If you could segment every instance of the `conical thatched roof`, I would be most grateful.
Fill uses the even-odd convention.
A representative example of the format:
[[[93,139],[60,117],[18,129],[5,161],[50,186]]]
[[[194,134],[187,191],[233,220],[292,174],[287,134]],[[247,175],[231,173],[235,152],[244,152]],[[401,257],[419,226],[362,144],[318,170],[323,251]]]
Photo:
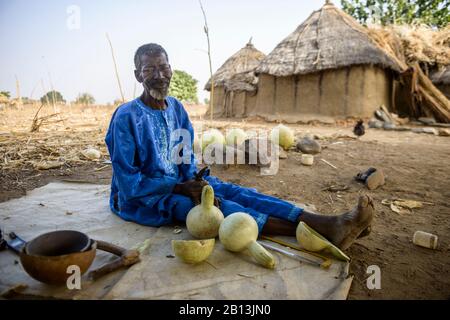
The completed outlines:
[[[256,69],[256,73],[264,73],[276,76],[287,76],[310,73],[324,70],[364,64],[377,65],[398,71],[402,70],[394,59],[371,39],[366,29],[350,16],[332,4],[327,2],[321,9],[312,13],[307,20],[303,23],[291,34],[280,43],[261,63]]]
[[[449,85],[450,83],[450,65],[441,70],[434,73],[431,77],[433,84],[438,85]]]
[[[229,90],[239,90],[252,91],[257,82],[257,79],[254,74],[254,70],[265,56],[265,54],[255,48],[250,41],[245,47],[241,49],[228,59],[216,72],[213,76],[215,86],[225,86]],[[210,91],[211,87],[211,79],[209,79],[204,89]]]

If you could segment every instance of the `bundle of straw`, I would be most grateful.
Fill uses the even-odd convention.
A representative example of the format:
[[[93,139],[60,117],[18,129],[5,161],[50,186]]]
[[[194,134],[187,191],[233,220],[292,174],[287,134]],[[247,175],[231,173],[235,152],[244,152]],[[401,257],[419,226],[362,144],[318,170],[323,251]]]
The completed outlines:
[[[416,63],[426,64],[433,66],[450,65],[450,26],[437,30],[427,26],[421,25],[414,26],[406,25],[393,25],[387,26],[373,25],[369,27],[369,33],[375,42],[402,62],[402,66],[412,66]]]

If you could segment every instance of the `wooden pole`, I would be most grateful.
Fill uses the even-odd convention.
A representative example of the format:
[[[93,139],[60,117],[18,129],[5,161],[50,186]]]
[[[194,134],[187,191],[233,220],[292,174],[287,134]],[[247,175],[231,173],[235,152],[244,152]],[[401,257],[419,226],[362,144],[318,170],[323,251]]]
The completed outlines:
[[[45,56],[42,56],[43,62],[44,65],[48,75],[49,84],[50,84],[51,95],[53,110],[55,114],[58,113],[56,107],[56,99],[55,92],[51,76],[50,71],[46,62]],[[60,117],[59,117],[60,119],[62,118]]]
[[[30,94],[30,100],[33,100],[33,96],[35,91],[39,84],[39,81],[38,81],[33,88]]]
[[[45,98],[48,105],[50,104],[46,89],[45,88],[44,83],[42,77],[41,79],[41,86],[44,93]]]
[[[111,41],[109,37],[108,33],[106,33],[106,37],[109,43],[111,51],[113,61],[114,65],[115,73],[117,80],[121,97],[122,99],[122,103],[126,102],[125,101],[124,95],[121,84],[119,76],[116,62],[113,47]]]
[[[199,2],[203,15],[205,24],[204,27],[204,31],[206,35],[207,39],[208,49],[209,67],[210,71],[211,86],[210,95],[210,119],[213,120],[214,106],[214,79],[212,67],[211,50],[209,33],[209,29],[208,27],[206,14],[202,4],[201,0],[199,0]]]
[[[16,96],[19,108],[21,108],[22,104],[22,100],[20,92],[20,85],[17,75],[15,75],[16,83]]]
[[[51,77],[50,73],[48,70],[48,75],[49,79],[50,87],[52,94],[52,103],[53,109],[55,114],[58,113],[56,107],[56,99],[55,92]]]

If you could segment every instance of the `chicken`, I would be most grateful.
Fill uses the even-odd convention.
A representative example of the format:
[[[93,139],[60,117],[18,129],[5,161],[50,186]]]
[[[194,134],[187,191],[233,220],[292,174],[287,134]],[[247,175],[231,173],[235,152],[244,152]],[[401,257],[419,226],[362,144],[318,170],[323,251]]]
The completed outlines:
[[[364,135],[365,133],[365,128],[363,120],[359,120],[355,126],[353,130],[353,133],[357,136],[359,137]]]

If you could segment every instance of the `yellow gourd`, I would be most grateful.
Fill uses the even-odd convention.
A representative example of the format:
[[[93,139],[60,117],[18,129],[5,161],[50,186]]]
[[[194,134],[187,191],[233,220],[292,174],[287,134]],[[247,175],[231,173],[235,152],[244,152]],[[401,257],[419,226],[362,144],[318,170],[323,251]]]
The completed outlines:
[[[293,146],[295,142],[295,138],[294,133],[290,128],[284,125],[281,124],[272,129],[271,134],[271,138],[272,142],[280,146],[285,150],[289,149]]]
[[[201,204],[196,206],[190,210],[187,216],[186,223],[187,228],[190,234],[199,239],[209,239],[217,237],[220,224],[225,219],[220,209],[214,206],[214,189],[209,185],[207,185],[202,188]]]
[[[220,226],[219,233],[219,238],[224,247],[228,250],[234,252],[240,252],[246,250],[248,250],[251,255],[258,263],[267,268],[273,269],[275,266],[275,259],[267,250],[257,243],[258,231],[258,227],[255,220],[248,214],[241,212],[237,212],[226,217]]]
[[[172,240],[172,249],[175,255],[183,261],[190,264],[194,264],[199,263],[207,259],[214,249],[215,239],[208,239],[206,240]]]

